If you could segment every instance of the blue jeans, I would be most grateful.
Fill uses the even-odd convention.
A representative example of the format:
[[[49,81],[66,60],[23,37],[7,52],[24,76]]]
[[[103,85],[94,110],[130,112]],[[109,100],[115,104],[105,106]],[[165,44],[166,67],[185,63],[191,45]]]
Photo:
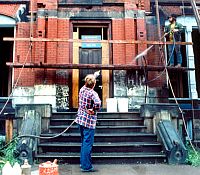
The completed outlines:
[[[81,144],[80,161],[81,169],[85,170],[89,170],[93,168],[92,165],[92,157],[91,159],[92,148],[94,141],[94,135],[95,131],[94,129],[90,129],[80,125],[79,126],[81,137]]]
[[[169,59],[170,59],[169,62],[170,65],[174,65],[174,53],[176,53],[177,63],[178,64],[182,64],[182,60],[181,47],[180,45],[174,45],[176,46],[172,45],[168,45]]]

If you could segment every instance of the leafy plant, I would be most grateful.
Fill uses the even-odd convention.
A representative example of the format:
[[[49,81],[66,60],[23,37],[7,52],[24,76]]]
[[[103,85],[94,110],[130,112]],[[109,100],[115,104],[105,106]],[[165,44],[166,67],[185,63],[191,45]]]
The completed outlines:
[[[13,166],[15,162],[18,162],[17,158],[14,155],[14,153],[16,146],[18,140],[17,139],[13,139],[9,144],[1,147],[0,150],[0,169],[2,169],[4,165],[8,160],[12,166]]]
[[[200,166],[200,150],[193,151],[195,150],[190,146],[188,144],[187,148],[188,150],[188,154],[187,163],[193,166]]]

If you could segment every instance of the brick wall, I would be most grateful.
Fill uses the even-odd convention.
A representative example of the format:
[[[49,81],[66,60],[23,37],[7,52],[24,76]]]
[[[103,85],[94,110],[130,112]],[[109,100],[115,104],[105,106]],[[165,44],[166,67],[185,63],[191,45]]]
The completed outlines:
[[[59,64],[72,62],[72,55],[70,47],[71,43],[65,42],[33,42],[32,58],[29,54],[28,58],[28,62],[45,63],[53,64],[57,63]],[[147,40],[147,35],[146,30],[150,30],[151,32],[155,32],[155,26],[148,26],[146,29],[146,23],[145,19],[141,18],[135,18],[126,17],[126,13],[124,18],[112,18],[112,30],[111,35],[113,40]],[[53,17],[38,17],[34,23],[34,37],[41,38],[62,38],[69,39],[72,31],[70,31],[70,23],[69,19],[58,18],[57,16]],[[23,77],[19,82],[24,86],[31,86],[35,84],[56,84],[54,83],[62,84],[66,84],[69,74],[66,70],[46,70],[32,69],[30,70],[26,69],[22,76]],[[148,45],[134,44],[113,44],[112,56],[113,58],[113,64],[137,64],[132,60],[136,55],[146,49]],[[138,9],[143,10],[149,10],[149,1],[139,0],[132,1],[130,0],[125,1],[124,9],[118,7],[114,10],[134,11]],[[57,1],[51,0],[34,0],[32,4],[35,11],[43,9],[54,10],[58,10]],[[23,63],[25,59],[29,46],[29,42],[16,42],[16,49],[15,62]],[[18,23],[17,28],[17,37],[30,37],[30,28],[28,23]],[[155,48],[148,56],[148,64],[155,65],[159,65],[159,59],[156,55],[154,51],[158,52]],[[151,84],[153,86],[159,86],[161,79]],[[103,11],[111,9],[113,10],[113,7],[102,7]],[[19,70],[15,69],[15,81],[18,75]],[[155,77],[155,74],[149,74],[150,78]],[[156,38],[150,38],[150,39],[154,40]],[[94,7],[95,10],[99,8]]]
[[[124,20],[120,19],[113,19],[112,24],[112,39],[115,40],[124,40],[125,36],[124,25]],[[126,58],[124,54],[125,52],[125,45],[123,44],[113,44],[113,64],[125,64],[126,62]]]
[[[18,41],[20,42],[16,42],[15,57],[14,62],[17,63],[25,63],[25,61],[30,63],[30,62],[34,61],[33,58],[34,53],[32,51],[31,53],[30,43],[26,41]],[[34,84],[35,79],[34,78],[34,70],[30,69],[23,69],[23,70],[19,79],[18,86],[33,86]],[[16,37],[19,38],[28,38],[30,35],[30,27],[29,23],[18,23],[16,27]],[[16,82],[19,76],[21,69],[15,69],[14,74],[14,78],[15,82]]]
[[[133,19],[128,19],[130,18],[126,19],[125,20],[125,28],[124,26],[125,34],[125,40],[136,40],[136,35],[137,31],[135,31],[135,20]],[[130,64],[130,63],[134,64],[133,59],[135,57],[136,53],[136,49],[137,45],[133,44],[126,44],[125,49],[125,54],[126,64]]]

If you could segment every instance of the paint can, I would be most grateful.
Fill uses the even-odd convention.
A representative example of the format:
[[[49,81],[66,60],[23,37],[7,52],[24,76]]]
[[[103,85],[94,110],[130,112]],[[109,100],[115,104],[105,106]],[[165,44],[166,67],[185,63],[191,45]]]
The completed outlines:
[[[39,166],[39,175],[59,175],[58,168],[57,159],[55,159],[53,163],[50,161],[44,162],[46,163],[41,163]]]

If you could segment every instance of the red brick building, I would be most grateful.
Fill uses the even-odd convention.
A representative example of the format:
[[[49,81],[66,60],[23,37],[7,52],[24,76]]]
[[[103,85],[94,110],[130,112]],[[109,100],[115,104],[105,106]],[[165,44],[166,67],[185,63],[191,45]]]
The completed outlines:
[[[191,5],[189,1],[159,0],[158,6],[155,0],[27,0],[6,0],[0,2],[0,100],[4,97],[12,97],[12,105],[16,106],[14,115],[18,119],[14,125],[12,119],[6,118],[6,137],[12,139],[14,129],[19,133],[22,119],[28,115],[32,121],[35,120],[38,125],[27,124],[27,128],[34,127],[35,135],[46,134],[54,134],[67,126],[66,121],[71,123],[75,113],[56,113],[56,111],[72,111],[78,107],[78,93],[80,88],[84,83],[84,78],[86,74],[101,70],[101,74],[98,78],[95,89],[102,100],[103,109],[112,109],[111,113],[100,113],[104,123],[99,132],[101,142],[109,142],[109,148],[111,138],[123,144],[116,144],[119,149],[114,154],[107,154],[108,159],[113,155],[117,158],[124,157],[127,150],[127,142],[133,142],[131,134],[136,138],[136,144],[129,143],[131,156],[127,154],[129,159],[138,163],[141,155],[145,160],[153,158],[155,163],[161,158],[163,163],[165,157],[160,144],[154,145],[157,140],[157,125],[160,120],[171,120],[175,127],[185,139],[190,139],[199,144],[200,136],[200,127],[198,98],[200,93],[199,66],[199,46],[200,36],[198,32],[197,18],[191,10]],[[167,45],[159,44],[160,39],[165,41],[163,37],[159,39],[159,33],[163,35],[164,29],[168,22],[167,17],[172,14],[177,14],[177,21],[183,24],[185,30],[182,34],[183,42],[188,42],[181,46],[183,58],[183,68],[171,68],[167,67],[168,58],[167,53]],[[175,103],[175,96],[184,101],[186,122],[180,118],[180,110]],[[44,158],[47,152],[52,149],[48,147],[44,152],[38,149],[38,158]],[[151,148],[143,149],[144,145],[153,145],[157,153],[151,152]],[[58,116],[59,125],[50,123]],[[196,101],[198,110],[194,111],[193,101]],[[67,160],[73,157],[70,153],[64,156]],[[51,148],[63,146],[59,142]],[[174,154],[179,161],[180,152]],[[125,149],[121,154],[121,145],[124,145]],[[73,140],[77,135],[72,132]],[[122,122],[122,116],[128,117]],[[109,128],[114,129],[105,134]],[[147,136],[148,144],[143,138]],[[56,155],[61,152],[58,147]],[[64,143],[67,149],[70,144]],[[167,80],[171,80],[172,88]],[[130,110],[139,109],[135,113]],[[184,135],[186,129],[189,134]],[[141,142],[138,147],[138,138]],[[135,124],[135,119],[140,123]],[[118,109],[116,103],[116,98],[118,102]],[[103,155],[95,158],[103,158]],[[105,153],[103,149],[99,152]],[[157,145],[161,148],[157,150]],[[114,112],[123,112],[118,114]],[[117,124],[113,123],[115,119]],[[110,136],[111,132],[115,134]]]
[[[83,0],[79,1],[71,0],[52,0],[12,1],[1,1],[0,8],[0,16],[6,18],[7,23],[10,19],[11,24],[2,24],[1,29],[1,38],[9,37],[22,38],[21,40],[9,41],[1,41],[2,46],[1,55],[2,55],[1,72],[3,79],[1,82],[1,96],[8,96],[11,92],[13,87],[16,85],[13,95],[15,104],[22,103],[51,103],[54,110],[65,110],[71,108],[77,108],[78,103],[78,90],[83,84],[83,78],[88,73],[92,73],[98,69],[69,69],[58,68],[64,64],[80,64],[121,65],[139,65],[143,66],[142,68],[133,70],[102,70],[96,88],[102,99],[104,108],[106,108],[106,99],[112,97],[129,97],[129,109],[133,109],[139,104],[146,102],[160,102],[162,98],[168,98],[168,93],[163,90],[166,86],[166,77],[165,73],[160,75],[160,71],[151,71],[145,73],[143,59],[134,60],[134,58],[152,44],[147,45],[144,41],[151,40],[158,41],[157,28],[156,22],[150,22],[155,19],[155,6],[153,2],[145,0],[99,0],[91,1]],[[159,48],[155,46],[150,51],[146,57],[146,65],[163,66],[165,63],[165,58],[160,56]],[[15,64],[23,64],[30,65],[29,68],[20,69],[20,68],[9,69],[4,63],[11,62]],[[179,83],[182,85],[177,88],[182,90],[176,92],[179,97],[184,97],[184,91],[183,84]],[[85,39],[88,40],[100,40],[103,42],[84,43],[80,41]],[[134,41],[141,41],[138,43],[130,43]],[[40,65],[46,65],[41,68]]]

